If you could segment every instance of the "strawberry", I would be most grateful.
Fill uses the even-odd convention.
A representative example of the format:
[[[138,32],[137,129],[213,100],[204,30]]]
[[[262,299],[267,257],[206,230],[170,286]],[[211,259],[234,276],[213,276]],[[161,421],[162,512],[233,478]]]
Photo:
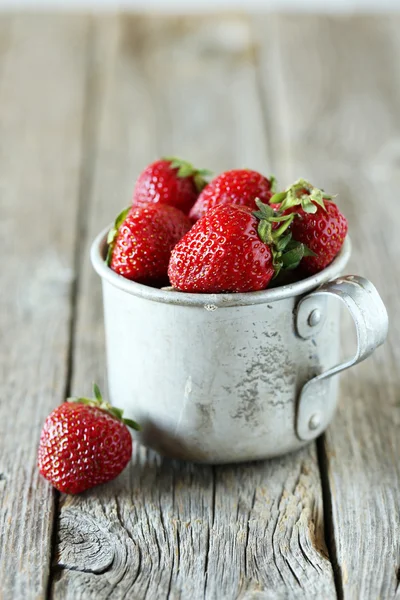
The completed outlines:
[[[129,462],[132,452],[132,440],[127,425],[135,429],[140,429],[136,422],[123,418],[123,412],[103,401],[98,386],[94,385],[95,399],[81,398],[71,398],[53,411],[46,419],[40,438],[38,453],[38,466],[41,474],[59,491],[72,494],[78,493],[97,485],[110,481],[119,475]]]
[[[274,192],[275,182],[275,178],[272,176],[268,179],[259,173],[255,171],[247,169],[238,169],[225,172],[219,175],[208,184],[200,194],[189,215],[192,220],[195,221],[202,217],[208,210],[218,205],[225,204],[236,204],[249,207],[255,210],[256,206],[255,199],[257,198],[263,202],[268,203]]]
[[[189,163],[177,158],[172,157],[155,161],[146,168],[140,175],[136,183],[133,195],[132,205],[136,207],[147,205],[150,203],[159,203],[169,205],[179,209],[187,214],[196,200],[199,194],[206,184],[204,177],[211,173],[206,170],[199,170],[195,168]]]
[[[342,247],[348,228],[348,224],[346,219],[330,196],[303,179],[299,180],[285,191],[272,197],[271,202],[276,208],[276,203],[280,203],[279,211],[287,215],[296,211],[297,216],[291,224],[291,232],[295,240],[304,244],[312,251],[314,255],[305,256],[300,265],[306,272],[313,274],[320,271],[330,264]]]
[[[256,200],[259,210],[253,213],[250,207],[228,204],[222,204],[208,211],[192,228],[175,247],[171,255],[168,272],[172,286],[182,291],[206,293],[235,292],[245,292],[265,289],[273,277],[278,274],[281,268],[294,269],[307,251],[303,244],[293,243],[290,232],[283,235],[294,219],[295,214],[283,216],[274,212],[272,208]],[[281,224],[274,229],[276,221]]]
[[[134,207],[128,208],[121,212],[116,219],[114,226],[110,231],[107,240],[109,245],[106,262],[114,271],[126,278],[148,285],[161,286],[168,281],[167,271],[171,251],[175,245],[190,228],[192,224],[188,217],[179,210],[171,206],[160,204],[149,204],[142,207]]]

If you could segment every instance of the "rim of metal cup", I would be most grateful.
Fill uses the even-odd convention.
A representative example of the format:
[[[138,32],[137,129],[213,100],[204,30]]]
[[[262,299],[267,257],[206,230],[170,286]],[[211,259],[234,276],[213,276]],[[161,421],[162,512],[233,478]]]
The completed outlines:
[[[106,248],[106,238],[111,226],[108,226],[98,234],[91,247],[91,259],[93,267],[100,277],[119,289],[138,297],[157,302],[187,306],[197,306],[212,310],[217,307],[230,306],[241,306],[270,303],[286,298],[304,295],[341,274],[350,257],[351,251],[351,244],[349,236],[347,236],[341,250],[332,263],[322,271],[312,276],[290,284],[255,292],[218,294],[205,294],[163,290],[134,282],[121,276],[108,267],[105,262]]]

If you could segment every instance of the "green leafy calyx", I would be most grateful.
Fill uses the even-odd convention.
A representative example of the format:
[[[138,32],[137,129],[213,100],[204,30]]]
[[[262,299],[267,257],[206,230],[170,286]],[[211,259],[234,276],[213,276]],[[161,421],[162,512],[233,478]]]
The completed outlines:
[[[164,160],[170,162],[170,167],[173,169],[178,169],[177,176],[183,178],[192,176],[197,190],[200,193],[205,186],[206,186],[208,182],[205,178],[211,176],[212,172],[206,169],[197,169],[190,163],[186,161],[176,157],[164,157]]]
[[[131,208],[130,206],[121,211],[116,218],[113,226],[110,230],[107,236],[107,241],[108,247],[106,259],[105,261],[108,266],[110,266],[116,237],[119,229],[125,220]]]
[[[93,392],[94,398],[78,397],[68,398],[68,402],[74,403],[78,403],[98,408],[106,412],[126,425],[138,431],[140,430],[140,426],[134,421],[130,419],[123,418],[123,411],[118,408],[113,406],[107,402],[103,400],[100,390],[97,384],[93,382]]]
[[[258,234],[263,243],[267,244],[270,248],[272,253],[273,265],[275,272],[274,278],[278,275],[281,269],[292,270],[296,268],[304,256],[314,255],[314,253],[303,244],[292,239],[292,233],[287,231],[293,221],[298,216],[295,212],[285,215],[282,210],[276,211],[270,206],[262,203],[259,199],[255,200],[258,210],[252,213],[258,220]],[[275,223],[280,224],[274,229]]]
[[[269,203],[280,203],[280,211],[284,212],[286,210],[295,206],[300,206],[305,212],[314,214],[318,211],[318,206],[325,210],[327,210],[323,201],[327,199],[331,200],[334,196],[326,194],[323,190],[315,187],[309,182],[304,179],[299,179],[284,191],[273,195]]]

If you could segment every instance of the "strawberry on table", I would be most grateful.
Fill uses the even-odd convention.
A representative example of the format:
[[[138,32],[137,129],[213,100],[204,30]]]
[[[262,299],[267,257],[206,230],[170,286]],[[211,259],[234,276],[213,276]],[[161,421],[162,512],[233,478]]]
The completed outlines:
[[[175,245],[192,226],[190,219],[178,209],[164,204],[149,204],[142,207],[130,207],[121,212],[118,216],[113,227],[110,231],[107,239],[108,245],[107,264],[116,272],[124,277],[146,285],[161,286],[168,282],[167,270],[171,251]]]
[[[248,169],[236,169],[222,173],[214,179],[204,188],[190,212],[190,218],[195,221],[202,217],[208,210],[222,204],[236,204],[249,207],[256,210],[256,198],[267,204],[274,192],[275,182],[275,178],[272,176],[268,179],[258,172]]]
[[[140,175],[136,183],[133,195],[132,205],[136,207],[147,205],[153,203],[159,203],[172,206],[181,210],[186,214],[190,211],[199,194],[206,184],[204,177],[210,174],[209,170],[201,169],[197,169],[192,165],[186,161],[173,157],[168,157],[154,162],[147,167]]]
[[[103,401],[98,387],[94,385],[95,398],[72,398],[57,408],[47,417],[41,434],[38,452],[38,466],[41,474],[58,490],[66,493],[75,494],[113,479],[119,475],[129,462],[132,454],[132,439],[127,426],[137,429],[140,427],[134,421],[123,418],[123,412]]]
[[[295,240],[304,244],[315,254],[302,258],[301,266],[306,272],[313,274],[320,271],[329,265],[341,249],[347,233],[348,225],[346,218],[341,212],[332,197],[303,179],[299,179],[285,191],[274,195],[271,199],[271,203],[276,208],[279,203],[279,211],[287,215],[296,211],[297,215],[291,225],[291,232]]]
[[[250,207],[228,204],[220,205],[208,211],[177,244],[172,252],[168,272],[171,283],[176,289],[187,292],[211,293],[230,292],[245,292],[265,289],[273,277],[277,275],[281,269],[295,269],[302,258],[308,251],[303,244],[293,242],[291,234],[286,231],[296,216],[294,214],[283,216],[278,214],[270,207],[256,200],[258,210],[254,213]]]

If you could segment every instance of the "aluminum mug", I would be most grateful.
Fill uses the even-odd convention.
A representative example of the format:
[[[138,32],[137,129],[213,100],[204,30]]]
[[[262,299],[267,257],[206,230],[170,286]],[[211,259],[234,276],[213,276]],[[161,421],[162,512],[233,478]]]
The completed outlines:
[[[348,237],[339,254],[327,268],[315,275],[294,283],[257,292],[229,294],[194,294],[156,289],[130,281],[113,272],[104,262],[106,251],[106,232],[102,232],[93,243],[91,253],[93,266],[102,279],[104,307],[109,391],[111,402],[124,410],[126,415],[141,423],[141,430],[136,436],[139,442],[169,457],[207,463],[226,463],[268,458],[296,450],[320,435],[332,420],[337,402],[338,373],[365,359],[386,339],[388,325],[387,312],[375,286],[360,276],[340,276],[350,256],[351,245]],[[339,364],[340,336],[338,299],[345,304],[355,322],[358,344],[356,355],[349,361]]]

